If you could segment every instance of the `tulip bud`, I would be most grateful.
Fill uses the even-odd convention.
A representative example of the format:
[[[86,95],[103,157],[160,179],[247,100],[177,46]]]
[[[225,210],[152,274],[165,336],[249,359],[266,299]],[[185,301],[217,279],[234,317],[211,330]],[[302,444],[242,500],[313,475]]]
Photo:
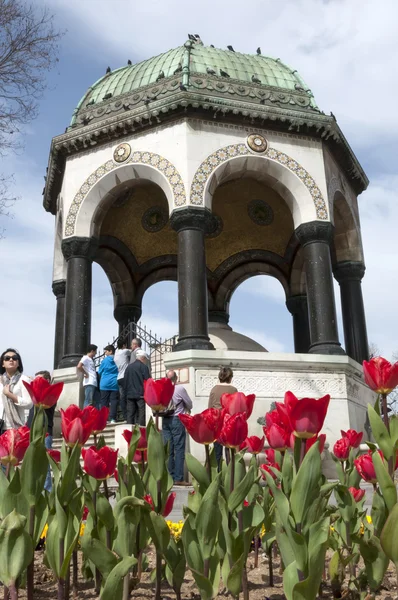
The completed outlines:
[[[353,488],[355,487],[351,487],[350,486],[349,491],[352,495],[356,503],[360,502],[363,498],[365,495],[365,490],[361,489]]]
[[[350,443],[349,439],[345,437],[341,438],[341,439],[337,440],[334,446],[333,451],[333,452],[337,459],[341,461],[345,461],[348,459],[350,451]]]

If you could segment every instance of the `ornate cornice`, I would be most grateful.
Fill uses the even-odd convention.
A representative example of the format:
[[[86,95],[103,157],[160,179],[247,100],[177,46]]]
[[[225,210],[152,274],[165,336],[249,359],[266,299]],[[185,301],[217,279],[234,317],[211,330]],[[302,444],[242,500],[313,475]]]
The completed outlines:
[[[67,239],[62,240],[62,251],[64,256],[66,260],[79,257],[86,258],[90,260],[93,260],[98,247],[98,241],[96,238],[76,237],[72,237]]]
[[[333,273],[336,280],[340,283],[351,280],[357,281],[361,281],[365,273],[365,267],[364,263],[360,262],[352,261],[345,261],[336,264],[333,268]]]
[[[205,233],[211,231],[212,219],[212,214],[209,210],[205,208],[188,207],[183,209],[174,211],[170,218],[170,223],[173,229],[179,233],[185,230],[190,230],[194,229],[202,231]]]
[[[320,242],[331,244],[333,238],[334,228],[330,222],[312,221],[300,225],[295,231],[297,237],[301,246],[303,247],[311,243]]]
[[[57,280],[52,282],[52,290],[57,299],[60,298],[65,297],[66,287],[66,280]]]

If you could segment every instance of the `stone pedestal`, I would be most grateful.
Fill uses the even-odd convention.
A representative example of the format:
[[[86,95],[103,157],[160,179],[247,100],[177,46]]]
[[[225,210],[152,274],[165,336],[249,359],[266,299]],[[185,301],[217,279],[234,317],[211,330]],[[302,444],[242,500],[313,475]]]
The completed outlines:
[[[341,437],[340,430],[352,428],[361,431],[365,431],[367,403],[374,403],[375,397],[362,380],[362,370],[356,362],[347,356],[303,354],[283,354],[259,352],[242,352],[223,350],[214,350],[210,352],[198,350],[189,350],[170,354],[165,357],[165,367],[179,370],[180,381],[186,388],[193,401],[193,415],[207,408],[210,390],[218,381],[217,375],[221,365],[229,366],[234,370],[233,386],[246,394],[255,393],[256,397],[253,413],[249,421],[249,435],[263,436],[262,428],[257,422],[258,417],[263,417],[275,401],[283,402],[285,391],[291,391],[298,397],[320,397],[327,394],[331,394],[331,402],[323,431],[331,449],[337,439]],[[195,457],[204,462],[204,447],[189,439],[190,451]]]
[[[63,391],[57,403],[54,419],[54,436],[59,437],[61,429],[60,422],[60,409],[66,409],[70,404],[75,404],[83,408],[84,396],[84,392],[82,384],[82,376],[77,371],[76,367],[70,367],[53,370],[53,383],[64,382],[64,386]]]

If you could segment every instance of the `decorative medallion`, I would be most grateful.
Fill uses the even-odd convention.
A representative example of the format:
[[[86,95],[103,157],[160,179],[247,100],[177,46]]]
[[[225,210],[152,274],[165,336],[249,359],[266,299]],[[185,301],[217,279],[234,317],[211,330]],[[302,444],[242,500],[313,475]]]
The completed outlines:
[[[167,211],[163,208],[158,206],[154,206],[147,209],[143,215],[141,222],[143,228],[147,231],[152,233],[159,232],[167,223],[168,219],[168,215]]]
[[[274,214],[273,210],[270,205],[263,200],[259,199],[250,201],[247,208],[248,214],[252,221],[258,225],[265,226],[272,224],[274,218]]]
[[[115,161],[116,162],[120,163],[126,161],[129,157],[131,153],[131,149],[130,145],[126,143],[123,143],[118,145],[114,152],[113,157]]]
[[[223,222],[221,217],[213,213],[212,213],[208,220],[206,236],[208,238],[214,238],[218,236],[222,233],[223,227]]]
[[[223,147],[217,150],[207,157],[198,168],[193,178],[191,186],[190,201],[191,205],[204,206],[204,201],[205,189],[214,171],[222,164],[236,157],[253,155],[254,150],[252,152],[244,142]],[[317,218],[321,220],[328,220],[328,214],[327,206],[321,191],[309,173],[295,160],[286,154],[280,151],[268,146],[262,155],[265,159],[269,159],[282,165],[294,173],[303,183],[310,193],[314,203]]]
[[[258,134],[250,134],[247,139],[247,143],[251,150],[255,152],[261,153],[266,151],[268,146],[268,143],[266,139],[262,135]]]

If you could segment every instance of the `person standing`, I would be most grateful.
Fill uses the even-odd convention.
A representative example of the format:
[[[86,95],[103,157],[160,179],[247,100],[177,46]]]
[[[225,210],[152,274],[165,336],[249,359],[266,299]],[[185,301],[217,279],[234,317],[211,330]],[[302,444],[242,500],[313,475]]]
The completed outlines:
[[[47,418],[47,434],[44,441],[46,449],[48,450],[52,449],[53,435],[53,430],[54,416],[56,404],[49,408],[45,409],[45,411]],[[44,489],[50,493],[52,489],[52,482],[51,469],[49,465],[44,487]],[[44,370],[36,373],[35,378],[41,377],[45,379],[51,384],[51,376],[49,371]],[[29,412],[28,420],[27,425],[30,429],[32,424],[34,415],[34,406],[32,406]]]
[[[134,361],[127,366],[124,376],[124,389],[126,400],[127,424],[138,424],[145,427],[145,412],[144,389],[144,381],[150,378],[149,368],[146,364],[147,356],[145,352],[137,349]]]
[[[142,347],[142,343],[141,339],[137,338],[133,338],[131,342],[131,351],[130,362],[133,363],[137,358],[137,352],[141,351]]]
[[[233,376],[233,370],[229,367],[221,367],[218,375],[219,381],[210,391],[208,408],[212,408],[221,409],[221,396],[224,394],[232,394],[237,392],[237,389],[233,386],[231,384]],[[219,469],[220,469],[223,452],[223,446],[215,441],[214,446],[216,458]]]
[[[113,345],[109,345],[105,347],[105,357],[102,361],[98,370],[98,374],[100,375],[100,407],[110,407],[110,423],[112,424],[116,423],[117,411],[119,398],[118,389],[118,368],[114,359],[115,349]]]
[[[114,356],[115,363],[118,368],[118,376],[117,378],[119,391],[120,409],[123,417],[123,421],[127,419],[126,406],[126,400],[124,392],[124,376],[126,369],[130,362],[131,355],[132,351],[127,348],[126,340],[121,338],[117,342],[117,348],[115,352],[115,358]]]
[[[84,407],[91,405],[94,406],[94,396],[97,389],[97,375],[94,360],[93,360],[98,348],[95,344],[90,344],[88,348],[87,354],[83,356],[77,366],[78,370],[83,373],[83,385],[85,394]]]
[[[23,376],[23,366],[20,354],[14,348],[9,348],[0,355],[0,417],[3,421],[2,430],[15,429],[25,425],[27,413],[26,412],[33,404],[29,394],[22,381],[30,382],[29,378]]]
[[[178,415],[188,413],[192,410],[193,404],[184,386],[177,383],[178,379],[177,373],[173,370],[168,370],[166,376],[175,384],[172,400],[172,407],[169,414],[158,413],[163,417],[162,435],[164,444],[169,443],[169,449],[168,470],[173,480],[175,485],[190,485],[184,481],[184,471],[186,431]]]

